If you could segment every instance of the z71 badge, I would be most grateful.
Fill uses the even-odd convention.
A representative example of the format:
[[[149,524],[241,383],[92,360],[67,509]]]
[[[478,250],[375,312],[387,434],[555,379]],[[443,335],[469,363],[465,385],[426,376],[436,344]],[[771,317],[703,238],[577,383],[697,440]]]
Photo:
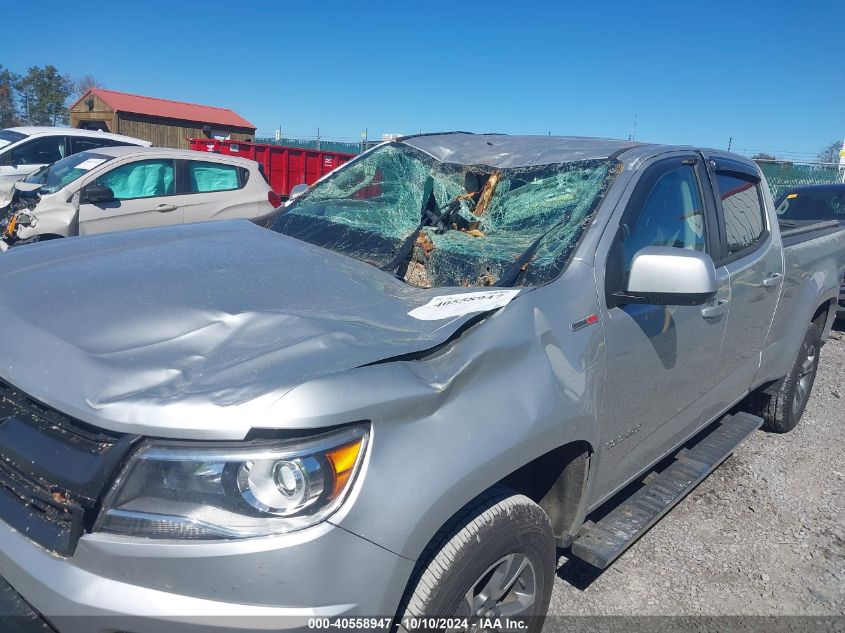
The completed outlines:
[[[599,318],[597,314],[592,314],[579,321],[570,324],[570,327],[573,332],[594,324],[598,322]]]

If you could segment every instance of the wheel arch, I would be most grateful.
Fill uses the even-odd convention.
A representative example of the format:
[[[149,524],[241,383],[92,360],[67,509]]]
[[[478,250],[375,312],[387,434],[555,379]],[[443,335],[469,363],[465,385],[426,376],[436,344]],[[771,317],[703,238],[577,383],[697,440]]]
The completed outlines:
[[[502,479],[500,483],[517,492],[530,498],[546,512],[552,523],[559,547],[567,547],[574,538],[585,512],[591,460],[592,448],[588,442],[579,440],[561,445],[534,459]]]
[[[570,440],[534,458],[511,471],[485,488],[480,490],[452,513],[428,535],[422,551],[426,551],[434,540],[458,518],[466,507],[495,488],[503,487],[527,497],[539,505],[550,518],[558,547],[567,547],[574,538],[586,514],[588,486],[593,448],[586,440]]]
[[[814,312],[811,322],[815,323],[822,329],[822,342],[826,341],[836,317],[837,301],[837,297],[829,298],[822,302]]]

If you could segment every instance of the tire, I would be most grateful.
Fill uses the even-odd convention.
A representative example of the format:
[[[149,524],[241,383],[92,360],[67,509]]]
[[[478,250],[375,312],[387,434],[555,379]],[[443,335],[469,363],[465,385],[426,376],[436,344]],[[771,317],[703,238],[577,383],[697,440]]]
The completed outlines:
[[[792,366],[781,384],[779,391],[773,395],[761,394],[758,413],[764,420],[763,429],[770,432],[785,433],[793,430],[800,420],[809,400],[818,367],[822,331],[819,325],[814,322],[809,326]]]
[[[473,631],[472,620],[479,617],[504,620],[506,615],[516,612],[518,618],[530,616],[523,631],[539,633],[551,598],[556,561],[556,549],[552,525],[546,513],[533,501],[502,486],[496,486],[478,497],[459,512],[435,537],[420,557],[400,607],[396,623],[398,631],[443,630],[446,625],[429,621],[419,622],[414,619],[438,617],[470,621],[469,631]],[[506,592],[495,600],[503,587]]]

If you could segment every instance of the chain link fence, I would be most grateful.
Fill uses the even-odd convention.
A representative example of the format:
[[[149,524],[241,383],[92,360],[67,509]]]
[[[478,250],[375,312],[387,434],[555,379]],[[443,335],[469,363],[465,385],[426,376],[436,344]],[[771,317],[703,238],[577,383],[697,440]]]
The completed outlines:
[[[808,185],[838,183],[845,182],[845,171],[834,163],[806,162],[799,162],[780,160],[768,160],[758,159],[756,161],[767,180],[773,198],[777,198],[784,190],[798,186]]]
[[[257,137],[254,142],[258,143],[291,147],[297,147],[305,149],[316,149],[324,151],[357,154],[363,152],[363,142],[353,142],[332,140],[328,140],[320,138],[281,138],[277,140],[275,137]]]

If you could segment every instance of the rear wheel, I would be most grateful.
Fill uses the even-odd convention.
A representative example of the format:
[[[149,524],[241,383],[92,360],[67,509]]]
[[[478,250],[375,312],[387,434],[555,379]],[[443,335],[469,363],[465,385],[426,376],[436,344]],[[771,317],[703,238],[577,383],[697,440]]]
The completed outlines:
[[[800,421],[810,396],[818,367],[821,344],[821,328],[817,323],[811,323],[806,333],[798,353],[789,372],[782,382],[779,390],[775,395],[761,394],[758,403],[759,413],[764,419],[763,429],[771,432],[784,433],[792,430]]]
[[[556,562],[556,550],[552,525],[546,513],[530,499],[501,486],[485,493],[463,509],[435,538],[421,558],[406,594],[397,624],[400,631],[430,630],[479,631],[486,627],[539,632],[550,601]]]

